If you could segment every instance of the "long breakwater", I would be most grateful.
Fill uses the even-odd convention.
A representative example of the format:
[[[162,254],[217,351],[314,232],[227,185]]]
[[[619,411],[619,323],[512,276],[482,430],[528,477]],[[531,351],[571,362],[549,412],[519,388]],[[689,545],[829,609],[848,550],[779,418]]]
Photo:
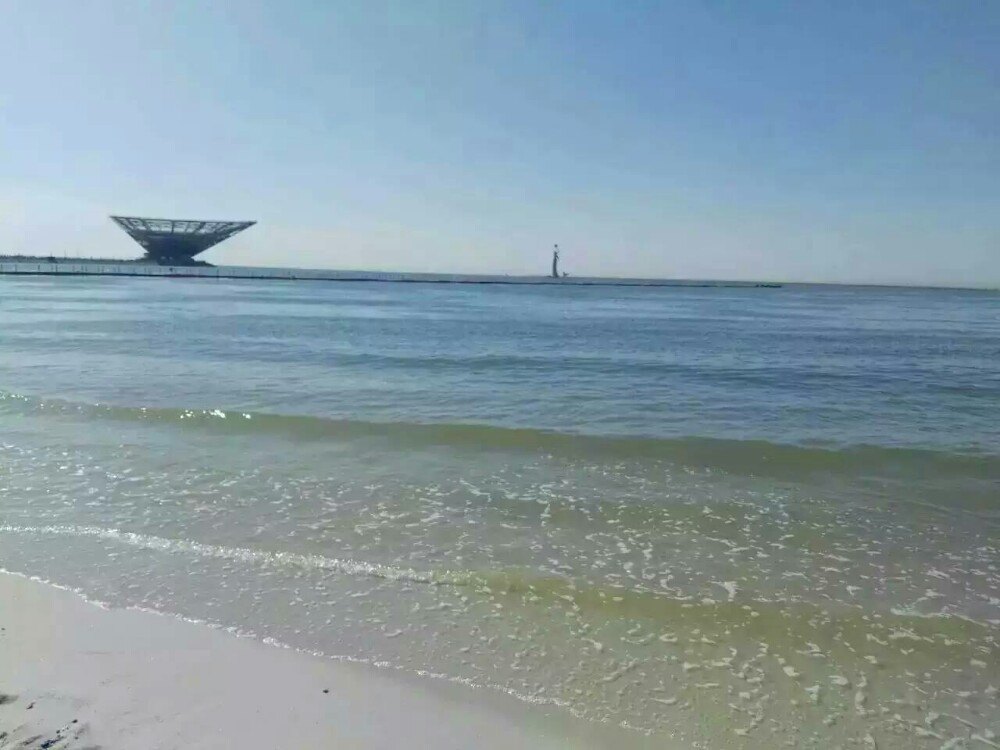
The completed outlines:
[[[757,282],[643,279],[635,278],[570,277],[554,278],[547,276],[449,274],[348,270],[297,269],[242,266],[163,266],[150,263],[111,262],[62,260],[53,262],[40,260],[36,262],[0,262],[0,275],[82,277],[97,276],[160,278],[232,279],[303,281],[376,282],[503,285],[606,286],[759,288],[778,288],[779,284]]]

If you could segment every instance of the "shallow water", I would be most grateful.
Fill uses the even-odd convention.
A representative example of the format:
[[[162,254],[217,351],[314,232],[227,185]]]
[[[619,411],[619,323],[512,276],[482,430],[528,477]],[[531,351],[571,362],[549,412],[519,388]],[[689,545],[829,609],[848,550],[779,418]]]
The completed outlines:
[[[997,744],[1000,608],[1000,296],[986,292],[808,287],[774,289],[514,287],[174,280],[3,278],[0,289],[0,566],[77,588],[98,601],[145,607],[221,624],[304,649],[489,686],[680,746],[957,747]]]

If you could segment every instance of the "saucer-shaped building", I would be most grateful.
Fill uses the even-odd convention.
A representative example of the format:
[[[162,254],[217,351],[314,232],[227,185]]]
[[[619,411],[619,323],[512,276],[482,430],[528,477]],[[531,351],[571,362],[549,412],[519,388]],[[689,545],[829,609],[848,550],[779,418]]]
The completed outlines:
[[[253,225],[254,221],[184,220],[115,216],[111,216],[112,220],[145,249],[145,260],[160,265],[178,266],[209,265],[203,261],[195,260],[195,256]]]

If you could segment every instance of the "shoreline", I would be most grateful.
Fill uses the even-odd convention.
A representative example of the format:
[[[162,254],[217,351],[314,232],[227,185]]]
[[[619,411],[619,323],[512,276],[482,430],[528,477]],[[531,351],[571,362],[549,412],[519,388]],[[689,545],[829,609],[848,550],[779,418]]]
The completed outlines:
[[[0,580],[0,747],[94,750],[98,748],[238,748],[242,750],[315,747],[358,748],[589,748],[643,746],[644,736],[574,718],[559,709],[528,704],[510,696],[280,648],[218,628],[155,612],[103,608],[70,590],[16,573],[3,571]]]

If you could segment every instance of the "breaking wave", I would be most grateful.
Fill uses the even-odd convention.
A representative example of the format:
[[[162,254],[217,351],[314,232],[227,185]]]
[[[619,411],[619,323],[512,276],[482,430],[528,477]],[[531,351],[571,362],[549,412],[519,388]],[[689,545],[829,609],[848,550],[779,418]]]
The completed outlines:
[[[611,459],[658,459],[685,466],[711,468],[735,474],[793,480],[820,474],[844,474],[913,480],[957,479],[994,484],[1000,481],[1000,456],[983,452],[949,452],[938,450],[867,445],[825,446],[776,443],[758,439],[740,440],[694,437],[624,437],[467,423],[383,422],[235,410],[172,408],[92,404],[30,396],[0,391],[0,409],[61,417],[152,424],[219,434],[275,436],[307,441],[378,440],[388,449],[441,445],[469,451],[510,451]]]

